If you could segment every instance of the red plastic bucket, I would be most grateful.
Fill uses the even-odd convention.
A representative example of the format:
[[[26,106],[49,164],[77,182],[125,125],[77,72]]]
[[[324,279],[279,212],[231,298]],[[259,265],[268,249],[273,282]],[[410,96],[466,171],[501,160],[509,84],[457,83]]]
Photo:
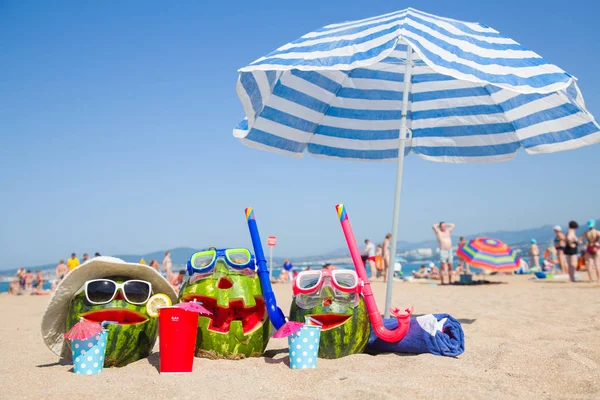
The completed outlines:
[[[159,309],[159,315],[160,373],[183,373],[192,372],[196,341],[198,319],[199,313],[187,311],[177,307],[164,307]]]

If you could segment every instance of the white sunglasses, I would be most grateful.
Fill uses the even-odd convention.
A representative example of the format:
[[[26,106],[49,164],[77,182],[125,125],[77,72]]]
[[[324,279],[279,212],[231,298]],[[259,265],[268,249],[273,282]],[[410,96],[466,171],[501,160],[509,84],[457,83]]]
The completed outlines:
[[[152,286],[150,282],[139,280],[128,280],[122,283],[118,283],[110,279],[104,278],[86,281],[83,287],[74,294],[77,295],[83,291],[85,291],[86,298],[89,303],[97,305],[106,304],[112,301],[116,296],[120,289],[124,298],[128,302],[135,305],[141,305],[146,303],[152,294]]]

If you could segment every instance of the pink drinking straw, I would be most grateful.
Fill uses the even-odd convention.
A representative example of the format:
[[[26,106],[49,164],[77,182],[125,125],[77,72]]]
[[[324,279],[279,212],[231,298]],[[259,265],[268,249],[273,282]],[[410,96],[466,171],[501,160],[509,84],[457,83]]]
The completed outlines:
[[[397,342],[403,339],[407,333],[410,325],[410,318],[414,307],[406,309],[404,314],[400,314],[400,310],[397,308],[390,309],[391,314],[397,318],[398,322],[398,327],[394,330],[389,330],[384,327],[383,321],[380,313],[377,307],[363,261],[354,236],[345,206],[339,203],[336,208],[349,250],[357,273],[359,277],[363,282],[362,292],[369,313],[369,317],[374,331],[379,338],[387,342]]]

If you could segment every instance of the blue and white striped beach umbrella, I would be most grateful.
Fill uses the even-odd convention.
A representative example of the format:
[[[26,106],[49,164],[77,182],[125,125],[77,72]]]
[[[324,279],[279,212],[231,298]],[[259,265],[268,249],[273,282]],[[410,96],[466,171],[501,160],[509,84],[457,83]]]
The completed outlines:
[[[575,78],[513,40],[484,25],[444,18],[409,8],[405,10],[362,20],[330,25],[305,35],[241,69],[237,89],[247,117],[234,130],[234,135],[248,146],[300,157],[305,151],[317,157],[363,160],[399,160],[393,224],[392,255],[395,251],[403,160],[410,150],[427,160],[458,163],[509,161],[522,146],[529,153],[547,153],[576,148],[600,142],[600,127],[586,108]],[[388,300],[391,295],[391,278],[388,282]]]

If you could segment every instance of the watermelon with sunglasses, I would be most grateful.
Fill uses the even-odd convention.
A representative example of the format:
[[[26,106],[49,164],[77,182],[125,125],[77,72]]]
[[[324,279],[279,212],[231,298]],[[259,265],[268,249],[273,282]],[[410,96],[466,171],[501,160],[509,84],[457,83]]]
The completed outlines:
[[[270,325],[259,279],[255,271],[254,258],[247,249],[212,249],[193,254],[187,264],[188,278],[180,291],[179,300],[183,302],[198,301],[213,314],[209,316],[199,315],[196,348],[196,356],[210,358],[224,358],[235,359],[262,355],[268,343]]]
[[[113,321],[107,326],[108,332],[104,362],[104,367],[123,366],[149,355],[157,339],[157,319],[150,316],[146,308],[152,295],[166,296],[174,303],[177,298],[176,292],[163,276],[151,267],[135,263],[128,263],[116,258],[98,256],[84,263],[67,275],[56,288],[42,317],[42,336],[47,346],[56,354],[69,362],[72,358],[71,342],[62,336],[83,317],[88,321],[100,323],[104,321]]]
[[[82,317],[88,321],[100,323],[104,321],[118,322],[107,326],[109,331],[107,340],[104,367],[116,366],[120,367],[148,356],[155,344],[158,332],[158,322],[156,318],[149,317],[146,310],[146,304],[152,293],[152,287],[151,282],[115,276],[87,281],[71,301],[66,323],[67,331]]]
[[[322,325],[319,349],[319,357],[331,359],[340,358],[352,354],[362,353],[366,347],[370,332],[370,323],[365,301],[361,294],[362,286],[354,270],[329,270],[325,269],[321,271],[304,271],[298,274],[293,284],[294,300],[291,305],[290,314],[291,321],[305,322],[305,317],[310,317]]]

